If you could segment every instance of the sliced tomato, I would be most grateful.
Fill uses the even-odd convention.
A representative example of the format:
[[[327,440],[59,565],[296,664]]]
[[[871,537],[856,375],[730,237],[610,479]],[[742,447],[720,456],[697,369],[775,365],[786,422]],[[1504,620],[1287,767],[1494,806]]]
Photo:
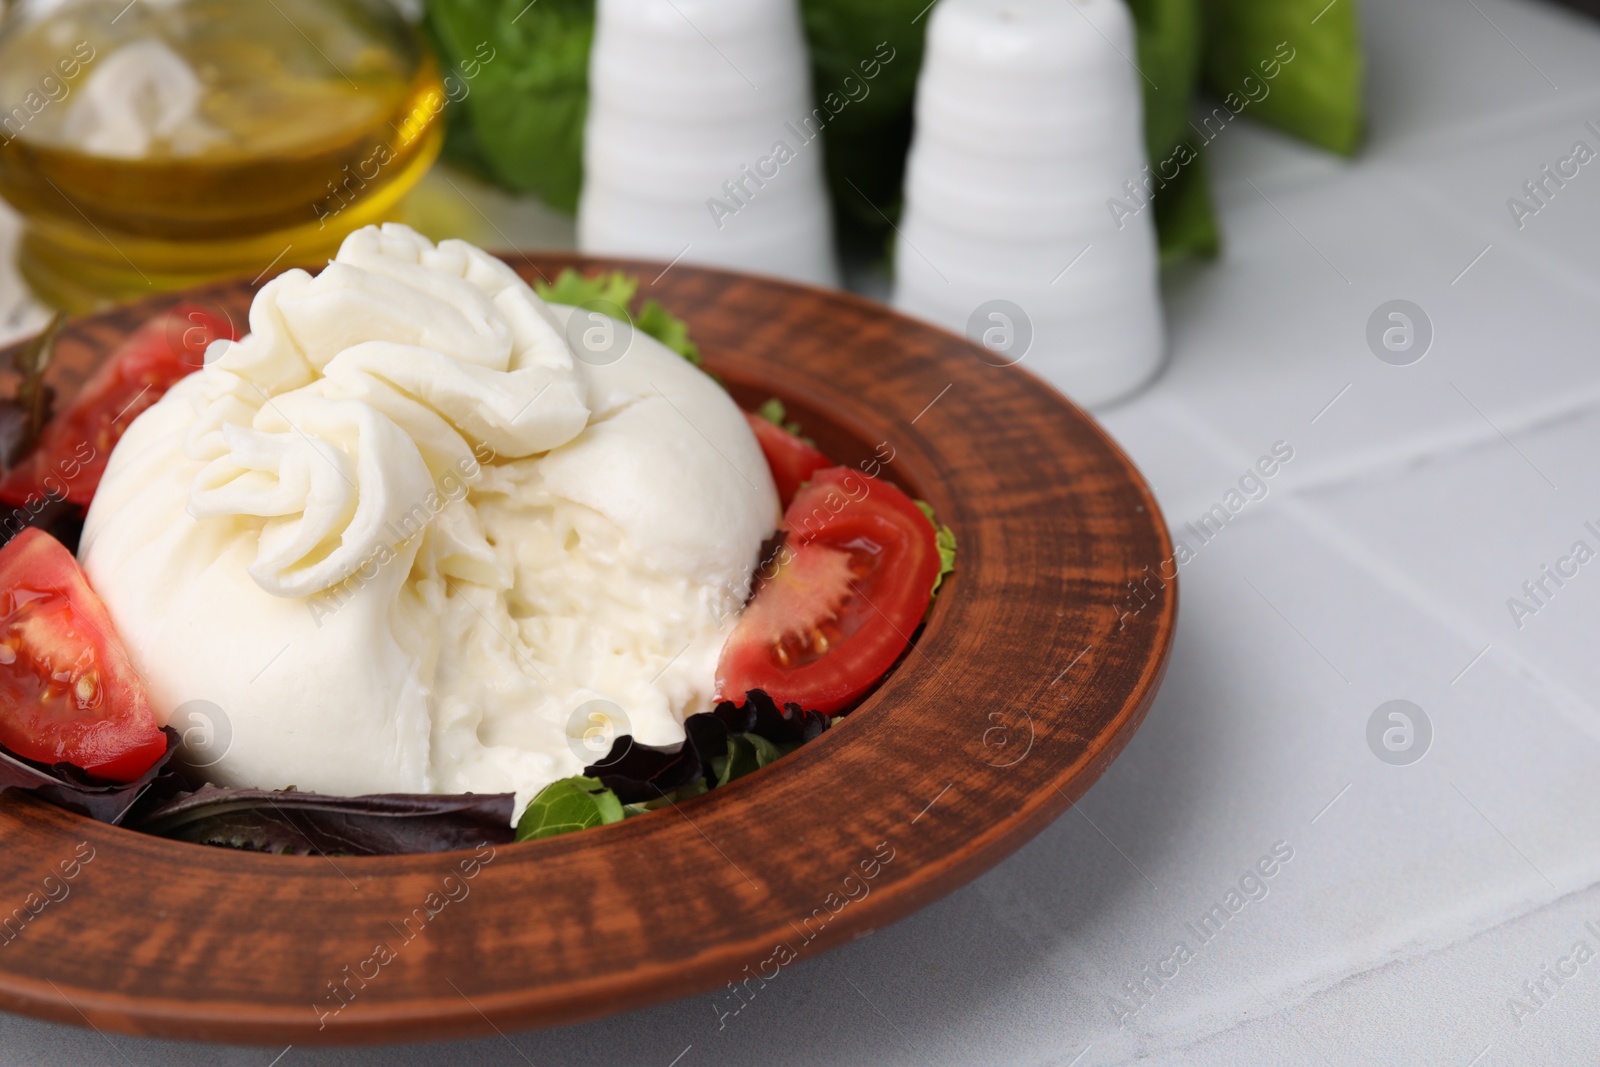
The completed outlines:
[[[106,611],[71,553],[50,535],[30,527],[0,549],[0,744],[19,756],[45,764],[69,763],[101,778],[121,782],[137,781],[167,750],[167,738],[155,721],[142,680],[132,665]]]
[[[824,713],[836,713],[858,699],[884,675],[904,651],[927,610],[941,567],[934,526],[912,500],[896,487],[849,468],[835,467],[816,472],[785,512],[785,539],[723,650],[716,675],[719,694],[739,700],[750,690],[761,689],[780,702],[793,702]]]
[[[35,449],[0,480],[0,502],[20,506],[48,496],[86,508],[94,495],[112,450],[131,422],[178,381],[203,366],[205,350],[214,339],[235,339],[234,327],[224,318],[197,306],[183,305],[141,326],[121,345],[86,384],[73,403],[46,426]]]
[[[778,490],[781,506],[787,508],[800,488],[818,471],[833,466],[834,462],[814,447],[760,415],[746,412],[746,416],[765,456]]]

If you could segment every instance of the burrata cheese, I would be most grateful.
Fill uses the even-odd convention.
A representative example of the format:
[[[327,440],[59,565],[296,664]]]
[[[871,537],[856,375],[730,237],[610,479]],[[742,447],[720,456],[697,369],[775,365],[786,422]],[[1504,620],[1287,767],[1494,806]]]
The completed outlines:
[[[197,701],[212,710],[206,773],[220,785],[355,795],[384,792],[517,793],[517,810],[538,790],[596,760],[595,726],[657,746],[683,740],[683,719],[712,705],[716,660],[743,604],[762,544],[779,522],[778,496],[760,450],[740,410],[715,382],[670,350],[635,330],[620,358],[578,359],[564,329],[573,309],[547,305],[503,263],[462,241],[432,243],[402,225],[357,230],[317,277],[295,269],[268,283],[253,300],[247,338],[214,346],[205,365],[137,419],[114,450],[85,525],[79,558],[117,625],[163,724]]]

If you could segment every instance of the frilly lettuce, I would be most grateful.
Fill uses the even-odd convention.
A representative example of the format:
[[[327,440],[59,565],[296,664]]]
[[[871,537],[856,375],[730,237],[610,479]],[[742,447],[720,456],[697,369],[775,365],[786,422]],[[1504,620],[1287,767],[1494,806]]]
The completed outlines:
[[[668,312],[657,300],[649,299],[635,312],[631,308],[640,284],[639,279],[619,272],[584,277],[571,267],[561,272],[554,284],[535,281],[535,290],[541,298],[554,303],[579,306],[595,301],[606,302],[619,308],[629,317],[636,328],[659,341],[697,367],[705,366],[698,347],[689,337],[687,323]]]

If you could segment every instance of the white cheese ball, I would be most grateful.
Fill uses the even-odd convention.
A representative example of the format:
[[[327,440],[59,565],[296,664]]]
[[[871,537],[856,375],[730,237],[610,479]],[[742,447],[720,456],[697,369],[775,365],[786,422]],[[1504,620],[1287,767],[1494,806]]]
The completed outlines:
[[[189,755],[218,784],[351,795],[384,792],[517,792],[521,804],[551,781],[580,772],[621,731],[658,746],[683,740],[683,718],[711,706],[716,659],[741,607],[761,545],[781,517],[771,475],[743,415],[721,387],[664,346],[634,330],[623,353],[576,359],[565,330],[572,309],[546,306],[507,266],[461,241],[432,244],[404,226],[358,230],[317,278],[293,270],[261,289],[250,311],[250,336],[210,352],[211,361],[136,420],[115,450],[86,522],[80,557],[146,681],[160,721],[188,725],[187,708],[219,720]]]

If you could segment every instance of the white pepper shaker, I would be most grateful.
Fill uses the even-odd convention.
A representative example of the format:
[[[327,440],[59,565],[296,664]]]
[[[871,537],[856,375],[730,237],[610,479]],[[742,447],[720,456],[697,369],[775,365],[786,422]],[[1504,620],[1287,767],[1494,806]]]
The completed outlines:
[[[583,252],[645,257],[728,267],[822,285],[838,283],[831,220],[824,179],[822,138],[811,117],[810,66],[796,0],[600,0],[590,67],[590,99],[584,156],[585,176],[578,214],[578,243]]]
[[[907,171],[904,214],[896,247],[895,307],[987,344],[994,364],[1020,362],[1085,405],[1104,405],[1138,390],[1158,370],[1165,351],[1152,209],[1111,211],[1110,200],[1126,200],[1125,182],[1141,182],[1144,164],[1141,75],[1136,71],[1134,25],[1124,0],[941,0],[932,15],[926,57],[917,89],[915,134]]]

